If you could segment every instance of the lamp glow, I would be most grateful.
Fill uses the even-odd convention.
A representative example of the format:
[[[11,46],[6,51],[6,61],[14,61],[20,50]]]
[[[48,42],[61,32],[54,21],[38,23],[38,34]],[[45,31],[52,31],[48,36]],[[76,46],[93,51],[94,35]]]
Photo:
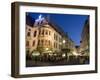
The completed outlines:
[[[47,47],[46,50],[49,50]]]
[[[67,41],[63,40],[63,44],[64,43]]]

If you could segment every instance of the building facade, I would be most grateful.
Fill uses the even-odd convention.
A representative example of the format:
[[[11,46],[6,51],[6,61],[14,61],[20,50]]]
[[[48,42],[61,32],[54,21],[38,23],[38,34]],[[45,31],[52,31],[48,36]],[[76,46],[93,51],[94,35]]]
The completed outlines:
[[[63,36],[62,44],[62,48],[63,50],[67,50],[66,53],[67,51],[69,56],[70,55],[75,54],[72,52],[75,52],[75,44],[67,34],[64,38]]]
[[[80,49],[81,55],[89,56],[89,20],[86,20],[85,24],[83,28],[83,30],[81,36],[81,40]]]
[[[65,36],[65,35],[62,30],[61,32],[60,29],[56,28],[58,27],[53,24],[48,20],[40,15],[38,19],[36,19],[34,24],[32,25],[34,26],[27,25],[26,23],[26,53],[30,54],[35,51],[39,51],[41,53],[48,53],[61,52],[63,48],[64,49],[70,49],[71,51],[74,50],[75,46],[73,41],[67,36]]]
[[[77,55],[80,55],[80,46],[78,45],[77,44],[76,49]]]

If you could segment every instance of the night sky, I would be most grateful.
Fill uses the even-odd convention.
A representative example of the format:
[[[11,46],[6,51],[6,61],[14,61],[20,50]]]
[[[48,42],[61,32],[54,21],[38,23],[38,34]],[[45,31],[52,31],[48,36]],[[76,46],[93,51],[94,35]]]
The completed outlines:
[[[67,32],[70,38],[74,41],[76,45],[80,45],[81,36],[82,30],[84,26],[85,21],[90,17],[87,15],[80,15],[66,14],[53,14],[49,13],[51,14],[47,13],[28,13],[30,12],[26,13],[31,16],[33,18],[37,19],[40,14],[43,16],[41,17],[47,17],[49,15],[50,20],[51,20],[56,24],[62,28],[65,33]]]

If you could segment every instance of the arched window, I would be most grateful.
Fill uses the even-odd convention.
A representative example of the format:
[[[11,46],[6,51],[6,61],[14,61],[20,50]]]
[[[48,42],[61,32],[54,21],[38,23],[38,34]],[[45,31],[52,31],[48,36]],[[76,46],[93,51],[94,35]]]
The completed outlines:
[[[39,31],[39,35],[41,35],[41,28]]]
[[[31,29],[28,30],[31,31]]]
[[[35,46],[35,40],[33,40],[33,46]]]
[[[42,35],[44,35],[44,28],[42,31]]]
[[[47,45],[47,40],[45,40],[45,45]]]
[[[42,39],[41,42],[42,47],[44,42]]]
[[[30,36],[30,32],[29,33],[28,31],[27,36]]]
[[[40,40],[38,40],[38,45],[40,45]]]
[[[46,30],[46,35],[48,35],[48,30]]]
[[[49,41],[49,47],[50,45],[50,39]]]
[[[51,35],[51,31],[49,31],[49,35]]]
[[[33,33],[34,37],[36,37],[37,31],[34,31],[34,35]]]
[[[54,48],[56,48],[56,43],[54,41]]]
[[[56,36],[54,32],[54,41],[56,37]]]

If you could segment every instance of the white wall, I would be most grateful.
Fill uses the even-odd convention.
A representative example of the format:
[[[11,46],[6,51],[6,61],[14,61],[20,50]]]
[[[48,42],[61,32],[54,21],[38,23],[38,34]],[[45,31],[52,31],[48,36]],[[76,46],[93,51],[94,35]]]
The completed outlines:
[[[16,80],[16,79],[11,77],[10,75],[11,73],[10,74],[11,62],[11,2],[16,1],[14,0],[1,0],[0,5],[0,80]],[[79,79],[84,80],[100,80],[100,69],[99,70],[99,73],[95,74],[88,74],[72,75],[56,76],[47,77],[31,78],[25,78],[27,79],[23,78],[17,80],[33,80],[31,79],[38,80],[81,80]],[[81,5],[96,6],[98,6],[99,12],[98,10],[98,14],[100,14],[100,0],[15,0],[18,1],[26,1],[35,2],[48,3],[63,4],[72,4],[76,5],[74,4]],[[98,54],[98,69],[99,67],[100,68],[100,63],[99,65],[100,61],[99,63],[100,59],[100,54]],[[100,34],[100,23],[98,25],[98,34]],[[100,44],[100,38],[98,35],[98,44]],[[98,18],[99,19],[98,22],[100,22],[100,17],[99,15]],[[99,49],[98,53],[100,52],[100,51]],[[100,45],[98,46],[99,48],[100,46]]]

